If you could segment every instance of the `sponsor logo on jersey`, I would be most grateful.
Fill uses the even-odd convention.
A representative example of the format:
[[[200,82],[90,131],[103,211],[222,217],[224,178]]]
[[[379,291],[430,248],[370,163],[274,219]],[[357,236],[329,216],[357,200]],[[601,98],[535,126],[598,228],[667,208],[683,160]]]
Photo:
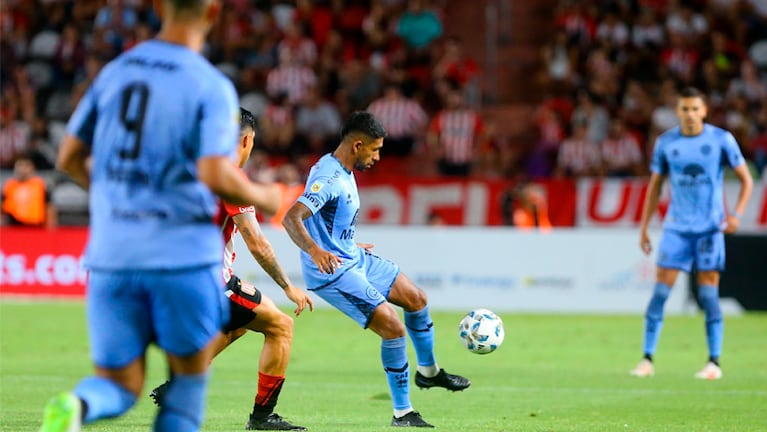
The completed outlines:
[[[682,176],[678,182],[679,186],[691,187],[706,184],[712,184],[711,179],[706,176],[706,171],[700,164],[687,164],[682,171]]]
[[[304,193],[302,196],[306,199],[312,204],[316,207],[320,207],[320,201],[317,197],[313,195],[308,193]]]
[[[310,190],[315,193],[319,192],[321,190],[322,186],[323,185],[318,182],[316,182],[311,185]]]

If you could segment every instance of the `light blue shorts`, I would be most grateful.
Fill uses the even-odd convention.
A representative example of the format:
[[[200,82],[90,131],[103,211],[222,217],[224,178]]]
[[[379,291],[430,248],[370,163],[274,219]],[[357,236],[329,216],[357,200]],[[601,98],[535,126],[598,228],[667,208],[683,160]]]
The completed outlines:
[[[698,271],[724,271],[725,259],[725,249],[724,234],[720,231],[701,233],[683,233],[672,230],[664,230],[661,239],[658,250],[658,266],[665,268],[671,268],[689,272],[691,271],[693,263]]]
[[[399,265],[366,251],[360,254],[360,261],[332,282],[322,287],[312,290],[317,295],[351,318],[363,328],[367,328],[370,319],[376,307],[387,300],[392,286],[400,271]]]
[[[154,342],[164,351],[179,356],[187,356],[195,353],[208,344],[229,318],[229,302],[223,293],[224,285],[219,264],[172,271],[90,271],[87,295],[87,313],[92,359],[96,365],[107,368],[117,368],[124,367],[143,354],[150,343]]]

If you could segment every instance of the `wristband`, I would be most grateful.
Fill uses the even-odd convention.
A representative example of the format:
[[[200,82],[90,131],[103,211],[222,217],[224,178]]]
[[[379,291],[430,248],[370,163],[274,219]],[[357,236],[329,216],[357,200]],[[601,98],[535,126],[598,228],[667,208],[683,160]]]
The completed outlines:
[[[737,212],[733,212],[731,215],[735,217],[736,219],[740,220],[742,216],[742,214]]]

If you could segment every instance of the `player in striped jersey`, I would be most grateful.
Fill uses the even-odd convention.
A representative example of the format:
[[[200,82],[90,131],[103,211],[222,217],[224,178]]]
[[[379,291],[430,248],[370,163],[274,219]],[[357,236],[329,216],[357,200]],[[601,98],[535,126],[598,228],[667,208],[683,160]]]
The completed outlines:
[[[226,295],[229,299],[231,312],[229,322],[224,328],[224,336],[215,347],[214,357],[249,330],[262,333],[264,337],[264,345],[259,360],[258,389],[253,408],[246,426],[246,430],[306,430],[306,428],[292,424],[273,412],[284,382],[291,349],[293,329],[293,319],[278,308],[272,300],[252,285],[236,276],[232,268],[235,257],[234,250],[234,233],[239,232],[253,256],[270,277],[285,291],[285,295],[297,305],[295,311],[296,317],[308,306],[311,311],[314,303],[305,291],[293,285],[277,260],[271,245],[259,227],[254,206],[239,206],[222,202],[217,220],[222,229],[225,244],[223,278],[226,283]],[[237,158],[240,167],[244,166],[250,155],[254,143],[256,119],[249,111],[241,108],[240,135]],[[150,395],[158,405],[162,405],[168,382],[152,390]]]

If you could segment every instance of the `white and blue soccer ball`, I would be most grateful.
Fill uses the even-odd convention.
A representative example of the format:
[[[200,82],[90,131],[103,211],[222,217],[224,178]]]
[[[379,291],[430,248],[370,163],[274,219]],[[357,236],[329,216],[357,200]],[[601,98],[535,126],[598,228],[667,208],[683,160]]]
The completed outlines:
[[[475,309],[466,314],[460,322],[459,327],[459,337],[468,351],[477,354],[487,354],[496,350],[502,343],[504,339],[504,330],[503,323],[500,317],[493,312],[487,309]]]

